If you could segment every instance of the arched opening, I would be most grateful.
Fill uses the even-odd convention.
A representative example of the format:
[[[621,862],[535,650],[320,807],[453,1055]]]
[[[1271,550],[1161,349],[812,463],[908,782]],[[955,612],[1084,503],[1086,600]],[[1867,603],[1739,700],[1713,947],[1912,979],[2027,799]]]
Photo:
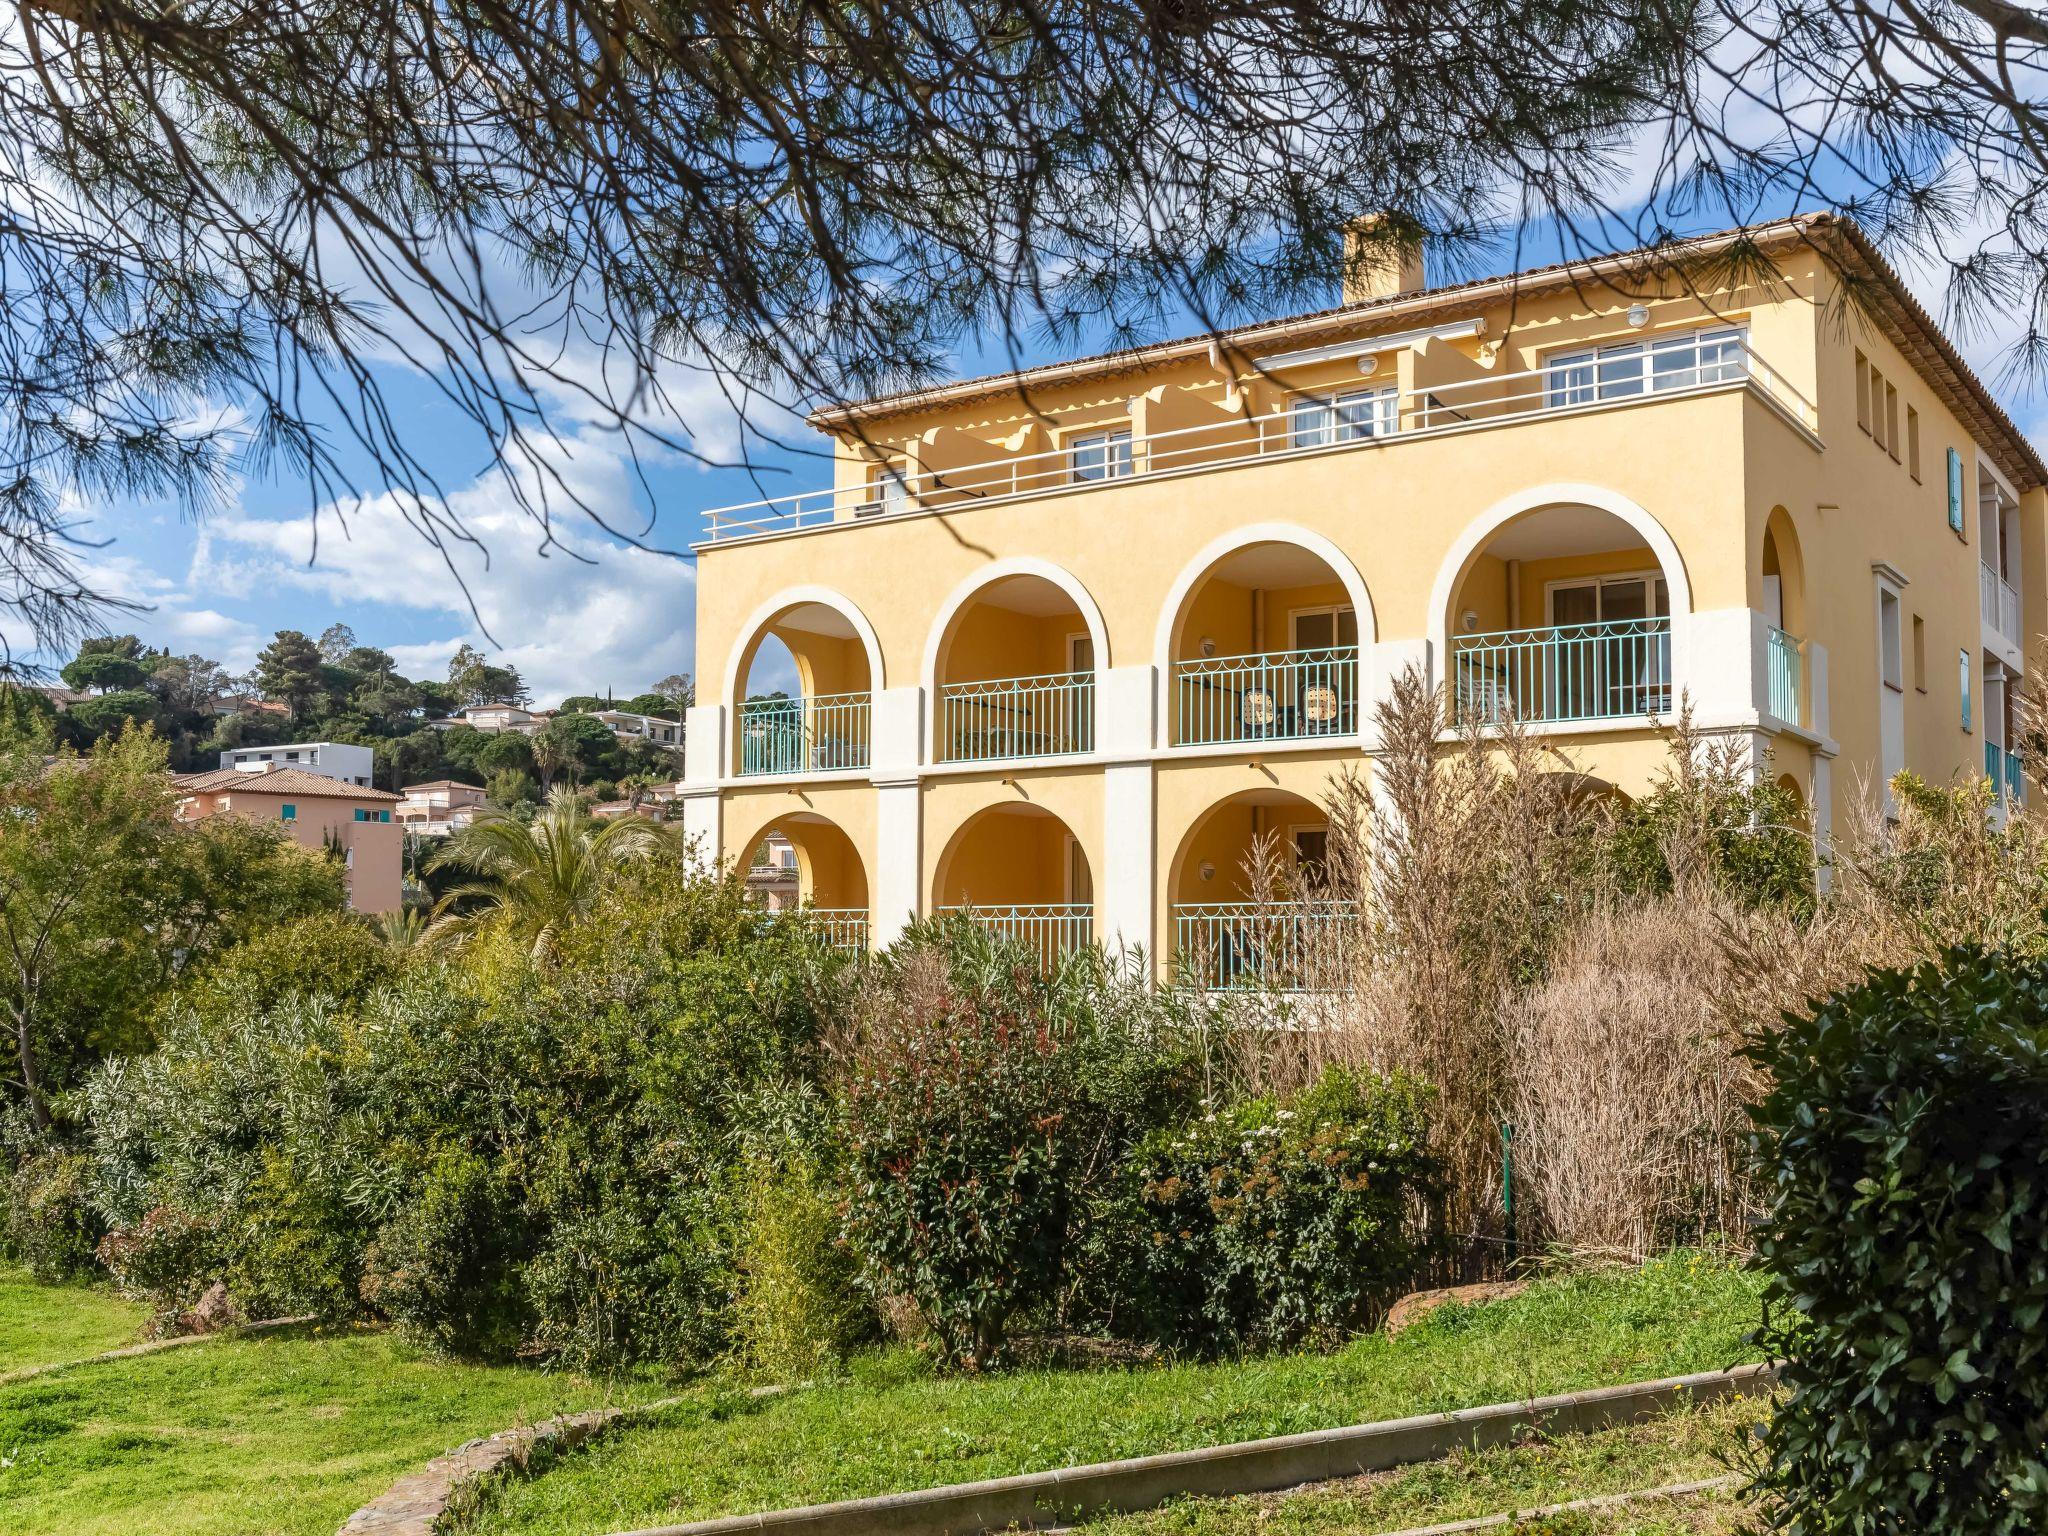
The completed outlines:
[[[1590,505],[1551,505],[1520,513],[1491,530],[1465,560],[1450,588],[1445,620],[1452,709],[1460,725],[1491,726],[1512,717],[1530,723],[1627,720],[1668,713],[1674,705],[1671,654],[1672,595],[1684,586],[1636,525],[1613,512]]]
[[[1187,832],[1170,868],[1172,964],[1177,981],[1208,990],[1248,987],[1299,991],[1337,980],[1346,968],[1357,909],[1351,893],[1332,877],[1329,819],[1324,808],[1301,796],[1275,788],[1237,794],[1216,804]]]
[[[872,702],[877,664],[873,638],[857,611],[840,602],[811,598],[789,602],[758,617],[733,665],[730,695],[734,713],[733,771],[741,775],[804,774],[860,769],[870,763]]]
[[[1803,726],[1806,696],[1804,636],[1808,631],[1803,556],[1796,531],[1784,507],[1775,507],[1766,522],[1761,553],[1761,598],[1767,626],[1767,708],[1771,714],[1791,725]]]
[[[1303,545],[1274,539],[1235,548],[1208,565],[1187,589],[1171,619],[1167,643],[1169,741],[1176,746],[1350,735],[1358,730],[1361,619],[1351,587],[1330,560]]]
[[[995,575],[957,596],[936,630],[930,658],[933,705],[933,757],[939,762],[969,762],[1068,755],[1093,751],[1095,736],[1095,679],[1105,644],[1100,618],[1079,585],[1063,575],[1016,572]]]
[[[742,854],[741,867],[749,896],[771,912],[808,908],[823,935],[835,943],[858,948],[866,947],[869,911],[869,889],[863,862],[851,838],[835,823],[815,813],[799,812],[779,818],[762,829]]]
[[[1094,875],[1083,846],[1064,821],[1049,811],[1027,802],[994,805],[976,813],[954,834],[937,865],[933,895],[933,908],[940,913],[958,912],[1027,946],[1048,961],[1094,941]]]

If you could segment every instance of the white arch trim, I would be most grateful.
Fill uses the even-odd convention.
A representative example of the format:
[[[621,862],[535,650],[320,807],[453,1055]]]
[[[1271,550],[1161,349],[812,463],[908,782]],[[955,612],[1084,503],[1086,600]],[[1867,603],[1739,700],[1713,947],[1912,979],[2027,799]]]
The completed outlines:
[[[1245,526],[1215,539],[1184,567],[1171,589],[1159,616],[1155,637],[1155,659],[1162,681],[1171,676],[1173,635],[1182,610],[1192,592],[1213,566],[1233,552],[1256,545],[1275,543],[1299,547],[1321,559],[1339,579],[1356,614],[1361,648],[1369,647],[1377,641],[1376,618],[1367,586],[1352,561],[1330,539],[1309,529],[1286,523],[1264,523]]]
[[[722,698],[729,709],[740,704],[741,670],[763,630],[782,613],[799,606],[814,604],[836,611],[849,622],[864,649],[869,667],[871,690],[879,694],[886,686],[881,648],[874,629],[860,609],[841,594],[823,586],[806,585],[787,588],[758,607],[743,624],[727,661]]]
[[[989,563],[962,581],[942,604],[928,636],[921,676],[925,693],[927,722],[936,714],[937,672],[947,636],[955,619],[981,591],[996,582],[1019,576],[1039,577],[1057,587],[1074,602],[1092,639],[1098,674],[1111,666],[1108,633],[1098,605],[1080,581],[1061,566],[1033,557],[1015,557]]]
[[[1428,612],[1433,653],[1440,659],[1447,654],[1451,602],[1469,561],[1499,529],[1525,514],[1554,506],[1586,506],[1611,514],[1637,532],[1656,557],[1667,584],[1671,610],[1675,614],[1690,613],[1692,606],[1689,581],[1676,543],[1656,518],[1634,501],[1602,486],[1582,483],[1554,483],[1521,490],[1497,502],[1467,525],[1447,554],[1434,583]]]

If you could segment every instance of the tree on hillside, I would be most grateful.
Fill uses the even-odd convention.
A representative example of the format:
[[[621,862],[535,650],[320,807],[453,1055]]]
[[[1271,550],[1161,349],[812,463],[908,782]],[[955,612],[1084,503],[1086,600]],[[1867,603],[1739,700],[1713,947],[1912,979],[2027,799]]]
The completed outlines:
[[[459,705],[502,702],[520,704],[528,702],[529,696],[516,669],[492,665],[480,651],[465,642],[451,660],[448,675],[448,685]]]
[[[695,705],[695,691],[694,680],[687,674],[671,674],[658,680],[648,692],[662,698],[670,707],[670,712],[678,714]]]
[[[204,509],[243,467],[284,467],[307,482],[327,534],[360,502],[381,498],[448,560],[479,539],[434,472],[468,447],[488,457],[546,550],[565,516],[602,518],[558,444],[577,429],[608,435],[624,455],[695,447],[677,383],[710,371],[729,398],[821,403],[932,377],[970,327],[1001,353],[1038,334],[1133,341],[1182,309],[1206,325],[1328,300],[1348,219],[1387,209],[1368,259],[1419,239],[1453,277],[1504,252],[1541,258],[1660,235],[1671,218],[1733,224],[1797,198],[1836,202],[1899,256],[1944,251],[1953,322],[2015,310],[2013,355],[2038,366],[2048,331],[2048,164],[2038,100],[2048,20],[2007,0],[1703,0],[1698,4],[1484,0],[1464,6],[1078,0],[879,0],[855,7],[777,0],[746,7],[326,0],[267,7],[192,0],[167,10],[116,3],[23,5],[0,43],[0,123],[16,152],[0,164],[11,234],[0,299],[18,342],[0,363],[0,416],[16,475],[0,484],[9,557],[0,605],[43,640],[119,600],[93,589],[67,508],[142,493]],[[448,408],[420,413],[385,397],[377,362],[396,353]],[[1549,251],[1519,249],[1530,230],[1556,232]],[[1641,275],[1692,276],[1653,256]]]
[[[46,766],[47,738],[21,731],[0,739],[0,821],[29,835],[0,835],[0,1012],[8,1026],[13,1073],[8,1077],[39,1131],[54,1124],[53,1098],[95,1054],[144,1045],[151,1010],[176,972],[260,926],[343,904],[341,868],[261,828],[230,818],[189,827],[177,821],[178,796],[165,770],[165,745],[149,733],[131,730],[103,740],[85,757],[62,751]]]
[[[561,786],[551,792],[541,813],[525,824],[502,814],[485,815],[452,836],[427,865],[428,870],[452,870],[468,877],[441,897],[429,938],[442,942],[464,939],[481,928],[494,926],[510,931],[538,957],[545,957],[563,930],[589,911],[612,874],[626,864],[680,853],[681,843],[673,830],[631,815],[600,823],[591,817],[574,791]]]
[[[350,653],[358,648],[354,631],[346,623],[335,622],[322,631],[317,643],[319,653],[323,661],[336,666],[345,666]]]
[[[255,676],[265,698],[288,704],[295,719],[306,716],[315,700],[323,695],[326,683],[320,651],[313,641],[298,630],[280,630],[258,656]]]
[[[111,651],[84,652],[62,668],[60,674],[67,686],[76,690],[103,693],[141,688],[148,675],[142,664],[134,658]]]
[[[587,713],[564,712],[558,714],[530,738],[537,766],[541,764],[543,750],[559,745],[560,756],[550,753],[551,768],[543,771],[545,780],[550,783],[554,774],[567,770],[573,784],[596,778],[613,779],[625,769],[625,757],[618,739],[609,726]]]

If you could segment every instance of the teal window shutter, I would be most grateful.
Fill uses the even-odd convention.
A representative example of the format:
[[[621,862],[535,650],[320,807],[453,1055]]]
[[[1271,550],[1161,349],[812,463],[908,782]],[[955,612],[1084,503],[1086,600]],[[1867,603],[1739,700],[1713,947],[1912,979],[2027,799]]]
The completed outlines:
[[[1961,455],[1953,447],[1946,451],[1948,495],[1948,519],[1951,530],[1959,534],[1964,532],[1963,469]]]
[[[291,803],[284,803],[282,807],[282,819],[286,821],[293,821],[296,817],[296,806]]]

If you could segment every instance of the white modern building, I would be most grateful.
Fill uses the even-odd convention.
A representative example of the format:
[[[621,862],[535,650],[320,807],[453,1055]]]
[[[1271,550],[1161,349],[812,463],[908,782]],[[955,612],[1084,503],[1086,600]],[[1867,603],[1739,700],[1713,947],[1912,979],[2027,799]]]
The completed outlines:
[[[359,787],[371,787],[374,775],[374,753],[370,748],[349,744],[326,742],[315,742],[270,746],[254,746],[225,750],[220,755],[219,768],[249,772],[267,772],[274,768],[290,767]]]

